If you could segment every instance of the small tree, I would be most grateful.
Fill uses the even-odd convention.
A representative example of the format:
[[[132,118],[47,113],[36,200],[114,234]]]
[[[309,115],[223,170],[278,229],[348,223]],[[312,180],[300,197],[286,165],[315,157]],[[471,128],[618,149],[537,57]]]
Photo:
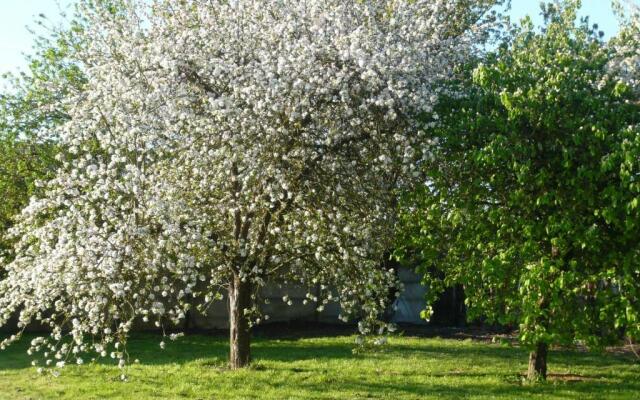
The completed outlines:
[[[46,364],[62,366],[67,358],[92,350],[105,357],[109,349],[124,367],[126,338],[135,320],[178,323],[193,304],[203,307],[227,295],[230,315],[230,364],[233,369],[248,365],[250,358],[250,326],[261,320],[258,289],[268,282],[295,283],[311,287],[321,284],[321,296],[308,295],[320,311],[328,301],[339,301],[343,318],[357,316],[363,333],[383,333],[386,325],[376,322],[395,274],[379,267],[382,255],[389,247],[394,231],[397,187],[410,187],[420,174],[417,166],[429,155],[423,146],[424,132],[415,115],[429,113],[441,92],[439,82],[449,79],[454,65],[466,59],[481,28],[461,29],[461,21],[474,21],[460,7],[479,12],[465,2],[387,1],[205,1],[159,0],[109,2],[107,7],[80,6],[86,24],[78,57],[88,80],[82,91],[65,99],[71,118],[59,132],[69,152],[58,175],[48,184],[46,196],[31,201],[13,232],[19,240],[15,260],[6,266],[8,277],[0,283],[0,326],[18,311],[20,328],[37,319],[52,329],[52,337],[33,340],[31,351],[45,351]]]
[[[428,184],[406,201],[403,236],[404,250],[419,256],[422,273],[434,268],[445,273],[442,280],[435,274],[425,274],[432,301],[445,285],[463,284],[470,318],[486,318],[487,322],[519,326],[520,341],[532,348],[528,375],[529,379],[546,378],[548,345],[582,343],[593,347],[619,340],[622,331],[635,338],[640,334],[640,278],[639,169],[640,143],[637,125],[640,120],[638,100],[631,87],[612,73],[613,50],[585,22],[576,27],[575,20],[579,2],[566,2],[560,6],[545,6],[546,23],[543,30],[537,33],[528,19],[514,31],[510,39],[473,71],[473,81],[461,82],[470,95],[443,102],[437,149],[428,167]]]

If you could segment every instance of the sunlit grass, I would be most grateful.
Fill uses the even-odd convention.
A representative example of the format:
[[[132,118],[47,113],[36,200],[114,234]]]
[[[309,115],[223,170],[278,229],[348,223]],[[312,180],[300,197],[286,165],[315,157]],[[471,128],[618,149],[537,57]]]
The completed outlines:
[[[231,371],[226,369],[227,343],[225,337],[192,335],[168,344],[166,350],[159,350],[159,336],[137,335],[130,343],[131,356],[141,361],[128,369],[128,382],[119,381],[120,372],[115,365],[91,364],[65,367],[60,377],[38,375],[25,352],[27,339],[0,354],[0,399],[237,399],[241,398],[278,399],[459,399],[463,398],[480,399],[640,399],[640,366],[633,358],[618,355],[555,351],[550,354],[550,373],[555,374],[547,384],[523,385],[521,377],[526,368],[526,350],[515,347],[449,339],[394,338],[383,352],[358,355],[352,353],[354,338],[349,336],[291,339],[255,338],[253,346],[254,365],[247,370]]]

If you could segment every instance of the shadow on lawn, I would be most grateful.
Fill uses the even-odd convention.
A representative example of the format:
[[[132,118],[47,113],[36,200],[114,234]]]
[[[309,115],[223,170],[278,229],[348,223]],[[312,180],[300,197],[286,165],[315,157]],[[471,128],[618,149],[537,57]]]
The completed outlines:
[[[166,349],[161,350],[159,344],[163,339],[159,333],[146,333],[134,334],[129,341],[128,348],[131,354],[148,365],[183,364],[202,359],[216,359],[222,362],[228,357],[228,340],[224,331],[218,331],[213,334],[205,335],[199,334],[187,335],[175,342],[164,339],[167,344]],[[299,333],[279,335],[258,332],[252,340],[252,355],[256,361],[276,361],[283,362],[313,359],[357,359],[362,357],[353,354],[354,346],[350,340],[326,342],[318,341],[301,341],[300,338],[311,339]],[[408,358],[413,356],[421,358],[454,360],[463,358],[467,359],[471,358],[479,365],[489,365],[495,362],[525,363],[528,356],[527,349],[518,347],[483,344],[447,346],[432,342],[413,345],[392,343],[380,353],[381,357],[397,357]],[[575,351],[555,350],[549,354],[549,361],[552,369],[560,368],[564,366],[577,367],[609,367],[623,363],[632,363],[636,360],[626,356]],[[0,370],[24,368],[31,366],[31,359],[26,353],[30,340],[37,335],[26,335],[24,338],[0,353]],[[324,336],[311,334],[311,338],[316,337],[337,337],[338,333],[329,331]],[[99,363],[106,365],[114,365],[111,359]],[[341,329],[339,333],[348,333]]]
[[[170,363],[182,364],[205,358],[219,360],[223,364],[228,357],[229,345],[226,338],[203,336],[186,336],[173,343],[168,343],[165,350],[159,352],[158,343],[161,338],[135,338],[131,340],[129,345],[139,359],[145,364],[154,365]],[[251,345],[252,355],[255,361],[277,361],[281,362],[296,361],[311,359],[331,359],[358,358],[352,353],[353,346],[348,343],[335,343],[303,342],[296,339],[274,339],[254,338]],[[150,348],[149,343],[156,345]]]
[[[459,357],[472,358],[481,362],[494,360],[498,359],[502,361],[524,362],[528,357],[528,349],[519,346],[493,345],[488,344],[471,346],[449,347],[432,344],[428,344],[417,347],[402,345],[391,345],[391,351],[406,355],[414,354],[434,358],[440,357],[451,358]],[[556,366],[565,364],[574,367],[607,367],[619,364],[621,361],[631,364],[637,361],[630,356],[609,354],[602,352],[594,352],[562,350],[552,350],[549,354],[549,362],[552,369]]]
[[[198,360],[207,359],[217,360],[222,365],[228,357],[229,346],[227,337],[219,335],[187,335],[173,342],[164,337],[166,348],[161,350],[159,344],[163,339],[160,334],[145,333],[132,335],[127,346],[129,352],[133,358],[139,358],[144,365],[185,364]],[[252,342],[252,355],[256,361],[278,361],[282,362],[311,359],[320,359],[359,358],[352,353],[353,345],[349,343],[336,343],[304,342],[297,339],[274,339],[259,337],[255,337]],[[0,352],[0,370],[30,368],[32,358],[26,354],[30,340],[38,335],[26,335],[19,341]],[[99,365],[115,365],[112,359],[99,359]]]

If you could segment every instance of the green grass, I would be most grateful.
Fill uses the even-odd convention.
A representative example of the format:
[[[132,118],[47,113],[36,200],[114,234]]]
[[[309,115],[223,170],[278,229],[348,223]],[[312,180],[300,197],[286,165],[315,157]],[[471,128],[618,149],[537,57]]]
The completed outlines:
[[[522,349],[503,345],[447,339],[394,338],[383,352],[352,355],[353,336],[327,337],[289,340],[258,338],[253,343],[253,366],[248,370],[232,371],[225,369],[227,346],[225,338],[194,335],[169,343],[164,351],[158,348],[159,336],[141,335],[133,338],[130,344],[130,352],[141,361],[129,369],[129,381],[121,383],[117,367],[105,364],[89,364],[67,367],[58,378],[37,374],[25,352],[27,339],[0,353],[0,399],[230,399],[252,398],[267,399],[519,399],[640,399],[640,365],[632,358],[619,355],[556,351],[550,353],[550,374],[561,374],[547,383],[532,385],[522,383],[521,375],[526,369],[526,352]]]

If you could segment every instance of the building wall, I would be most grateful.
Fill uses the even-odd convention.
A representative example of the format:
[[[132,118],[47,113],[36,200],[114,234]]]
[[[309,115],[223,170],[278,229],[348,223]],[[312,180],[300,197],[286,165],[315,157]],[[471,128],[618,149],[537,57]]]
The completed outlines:
[[[268,304],[261,304],[260,308],[264,314],[270,315],[269,321],[276,322],[307,321],[330,323],[342,323],[338,318],[340,312],[340,306],[332,301],[327,304],[321,313],[316,310],[317,304],[310,302],[304,306],[303,302],[307,292],[301,288],[293,286],[280,287],[275,285],[269,285],[261,292],[261,297],[268,300]],[[420,318],[420,312],[426,307],[425,300],[426,288],[420,284],[420,277],[411,270],[402,267],[398,271],[399,277],[405,288],[394,303],[394,309],[391,316],[391,321],[398,323],[427,324],[424,320]],[[194,313],[191,317],[190,326],[200,329],[223,329],[228,327],[228,312],[226,303],[222,301],[213,305],[205,315]],[[289,306],[282,299],[283,295],[288,295],[293,304]]]
[[[307,291],[297,286],[286,286],[268,285],[261,293],[263,299],[268,299],[270,304],[261,304],[262,313],[269,315],[269,322],[282,322],[305,321],[337,324],[342,323],[338,318],[340,311],[339,305],[333,302],[326,304],[322,312],[318,312],[314,302],[303,304]],[[391,321],[398,323],[427,324],[419,316],[425,305],[425,289],[420,283],[420,277],[409,269],[399,268],[398,273],[404,289],[394,303],[394,309],[391,315]],[[190,312],[188,326],[192,328],[206,330],[228,328],[228,313],[226,301],[223,300],[212,304],[205,315],[194,310]],[[15,323],[11,324],[0,329],[5,332],[16,332]],[[156,329],[152,324],[141,324],[136,328],[145,330]],[[293,303],[290,307],[281,300],[284,295],[288,295]],[[28,331],[36,332],[46,330],[39,326],[29,326]]]

